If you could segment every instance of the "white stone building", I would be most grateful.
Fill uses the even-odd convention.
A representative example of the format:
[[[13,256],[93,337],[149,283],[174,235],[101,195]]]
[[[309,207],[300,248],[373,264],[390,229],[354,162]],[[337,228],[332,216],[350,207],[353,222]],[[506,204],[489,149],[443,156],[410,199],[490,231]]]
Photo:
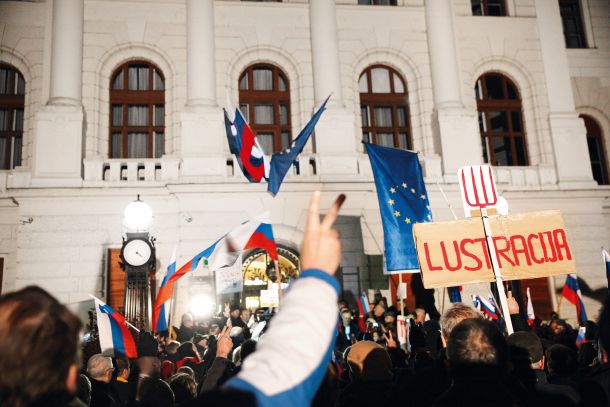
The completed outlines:
[[[432,209],[437,220],[452,219],[438,186],[443,188],[455,208],[461,207],[456,172],[461,165],[492,161],[501,194],[508,199],[512,212],[562,209],[579,274],[593,291],[607,286],[599,247],[610,245],[610,191],[607,174],[610,140],[610,5],[607,0],[287,0],[275,2],[224,0],[43,0],[0,2],[0,174],[0,287],[3,292],[38,283],[66,303],[87,304],[89,292],[105,298],[108,288],[108,248],[120,248],[122,209],[139,194],[154,210],[158,271],[162,273],[176,244],[180,265],[237,223],[264,210],[271,210],[276,240],[288,247],[299,249],[309,192],[321,188],[325,206],[341,191],[348,195],[340,224],[345,251],[342,264],[342,284],[349,292],[388,284],[377,268],[384,240],[369,162],[360,142],[364,135],[379,143],[421,151]],[[332,93],[331,104],[300,160],[300,170],[290,175],[276,199],[267,194],[265,184],[248,184],[228,152],[220,108],[227,106],[227,96],[245,106],[266,149],[284,147],[308,120],[314,106]],[[585,301],[590,317],[595,317],[601,303],[586,295]],[[187,309],[188,279],[183,279],[180,310]],[[561,314],[574,318],[574,307],[564,302]]]

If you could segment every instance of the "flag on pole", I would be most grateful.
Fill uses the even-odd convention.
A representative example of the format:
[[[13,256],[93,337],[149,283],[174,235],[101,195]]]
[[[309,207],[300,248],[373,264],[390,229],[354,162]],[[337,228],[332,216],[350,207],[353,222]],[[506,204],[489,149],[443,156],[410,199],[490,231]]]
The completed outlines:
[[[602,253],[605,265],[607,281],[608,290],[610,291],[610,254],[604,249],[602,249]]]
[[[358,298],[359,317],[358,320],[359,327],[362,332],[366,332],[366,319],[368,315],[369,311],[369,307],[368,300],[365,293],[363,291]]]
[[[450,301],[452,303],[462,302],[461,293],[462,287],[460,286],[455,286],[453,287],[449,287],[447,288]]]
[[[584,326],[580,326],[578,332],[576,342],[578,346],[582,345],[582,343],[586,342],[586,327]]]
[[[236,156],[239,165],[243,173],[250,182],[260,182],[266,175],[268,171],[268,166],[264,153],[257,140],[253,131],[248,124],[238,108],[236,107],[233,121],[231,121],[226,110],[223,109],[225,126],[230,152]]]
[[[528,287],[526,291],[527,297],[527,321],[528,325],[532,326],[534,324],[535,320],[535,316],[534,312],[533,305],[530,294],[530,288]]]
[[[101,351],[104,352],[111,350],[114,357],[124,357],[132,359],[138,357],[136,345],[133,337],[128,328],[128,324],[124,317],[110,307],[98,298],[91,296],[94,300],[97,318],[97,322]]]
[[[477,311],[482,312],[481,309],[481,303],[480,303],[478,295],[472,295],[472,298],[473,306]]]
[[[587,316],[581,294],[576,274],[568,274],[567,278],[562,290],[562,296],[568,301],[576,306],[577,318],[579,322],[587,322]]]
[[[154,328],[154,332],[162,332],[168,329],[168,321],[170,310],[172,300],[170,299],[160,307],[159,316],[157,324]],[[171,256],[170,263],[167,268],[167,272],[162,281],[160,287],[162,287],[166,285],[171,277],[176,271],[176,252],[177,248],[175,246],[173,250]]]
[[[256,248],[260,248],[265,250],[273,260],[278,261],[278,257],[277,248],[273,233],[272,227],[270,223],[261,222],[252,235],[244,247],[244,250]]]
[[[388,272],[409,270],[420,271],[412,229],[414,223],[432,221],[432,215],[417,152],[384,147],[365,142],[375,181],[384,233],[384,251],[385,265]]]
[[[473,303],[475,308],[491,319],[496,320],[498,319],[498,313],[493,301],[490,301],[492,297],[490,295],[490,300],[486,300],[486,299],[482,297],[477,295],[478,296],[473,296]]]
[[[330,97],[330,94],[315,112],[309,121],[294,140],[290,147],[278,153],[274,153],[271,159],[268,184],[268,191],[274,196],[278,193],[282,183],[292,164],[296,162],[299,155],[302,151],[314,130],[315,126],[320,118]]]

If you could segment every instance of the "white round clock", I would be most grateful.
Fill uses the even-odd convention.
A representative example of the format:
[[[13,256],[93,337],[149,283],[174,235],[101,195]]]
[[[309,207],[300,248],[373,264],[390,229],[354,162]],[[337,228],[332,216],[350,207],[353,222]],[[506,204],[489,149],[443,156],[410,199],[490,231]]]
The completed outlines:
[[[136,267],[141,266],[147,263],[151,258],[152,253],[152,249],[150,245],[147,241],[140,239],[134,239],[130,240],[124,245],[122,253],[123,258],[128,265]]]

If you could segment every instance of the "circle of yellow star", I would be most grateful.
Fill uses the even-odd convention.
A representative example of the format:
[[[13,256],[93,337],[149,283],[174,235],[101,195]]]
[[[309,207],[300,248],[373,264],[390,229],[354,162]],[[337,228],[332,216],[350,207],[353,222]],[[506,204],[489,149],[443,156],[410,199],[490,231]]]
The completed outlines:
[[[388,201],[389,205],[394,205],[395,201],[393,199],[389,199]]]
[[[405,222],[408,224],[412,223],[411,222],[411,219],[409,218],[405,218]]]
[[[398,217],[400,216],[400,212],[399,211],[395,211],[394,214],[397,218]]]

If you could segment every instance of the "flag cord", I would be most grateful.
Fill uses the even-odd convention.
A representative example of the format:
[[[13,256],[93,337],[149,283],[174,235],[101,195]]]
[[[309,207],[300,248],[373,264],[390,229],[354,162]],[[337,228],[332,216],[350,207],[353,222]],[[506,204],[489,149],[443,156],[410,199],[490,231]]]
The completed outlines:
[[[447,205],[453,216],[454,220],[458,221],[458,218],[451,205],[439,181],[437,179],[436,184],[444,199]],[[445,310],[445,300],[447,289],[447,287],[443,287],[443,291],[441,307],[443,314]]]

